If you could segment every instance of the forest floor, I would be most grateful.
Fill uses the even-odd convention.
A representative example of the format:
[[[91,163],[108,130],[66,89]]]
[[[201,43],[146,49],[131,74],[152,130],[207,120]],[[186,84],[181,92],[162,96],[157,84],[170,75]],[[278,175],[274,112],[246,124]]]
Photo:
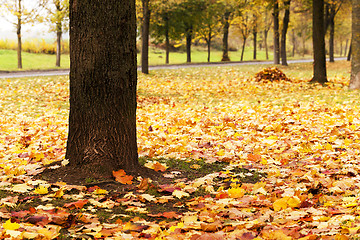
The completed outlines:
[[[143,165],[158,172],[161,178],[153,179],[134,177],[121,170],[114,172],[114,179],[103,181],[87,178],[75,185],[40,177],[46,165],[56,162],[51,168],[61,168],[69,163],[64,158],[67,134],[68,102],[68,76],[0,79],[0,103],[2,115],[0,129],[0,197],[1,237],[20,239],[68,239],[72,238],[123,239],[358,239],[360,230],[360,179],[358,175],[360,168],[360,114],[359,91],[348,91],[350,62],[339,61],[328,65],[329,85],[308,84],[312,74],[312,63],[300,63],[280,68],[289,79],[272,80],[271,69],[265,70],[262,78],[255,78],[255,74],[269,66],[263,65],[181,69],[173,70],[167,69],[152,71],[150,75],[139,74],[137,119],[139,160]]]

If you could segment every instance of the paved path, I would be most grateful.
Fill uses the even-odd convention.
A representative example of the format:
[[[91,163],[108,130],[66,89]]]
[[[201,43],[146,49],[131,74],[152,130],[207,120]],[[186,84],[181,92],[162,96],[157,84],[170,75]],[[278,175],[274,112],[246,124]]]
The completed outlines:
[[[270,64],[272,64],[272,61],[246,61],[244,62],[225,62],[203,63],[182,64],[174,65],[164,65],[150,66],[148,70],[165,69],[177,69],[186,68],[209,67],[230,66],[247,65]],[[69,75],[69,69],[63,69],[61,70],[48,70],[18,71],[9,72],[5,71],[0,71],[0,78],[16,78],[27,77],[46,76]],[[304,59],[300,60],[288,60],[289,64],[295,63],[312,62],[312,59]],[[335,58],[335,60],[346,60],[346,58]],[[139,66],[138,68],[139,72],[141,70]]]

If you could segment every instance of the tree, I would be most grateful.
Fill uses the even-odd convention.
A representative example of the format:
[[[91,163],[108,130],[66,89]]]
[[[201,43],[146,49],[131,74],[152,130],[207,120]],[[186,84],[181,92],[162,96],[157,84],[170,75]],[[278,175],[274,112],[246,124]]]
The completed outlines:
[[[150,14],[149,0],[141,0],[142,2],[143,15],[142,30],[142,40],[141,59],[141,69],[142,73],[147,74],[149,73],[149,42]]]
[[[281,38],[281,63],[286,66],[288,65],[287,62],[286,43],[286,37],[289,23],[290,19],[290,4],[291,0],[285,0],[284,3],[285,12],[284,14],[282,31]]]
[[[202,23],[197,32],[199,36],[199,38],[204,39],[207,45],[208,54],[207,61],[210,62],[211,44],[214,37],[219,34],[220,30],[220,25],[219,23],[221,19],[221,11],[220,13],[221,8],[217,2],[206,2],[206,7],[201,16],[201,21]]]
[[[323,84],[327,82],[326,67],[325,44],[325,38],[324,15],[324,0],[313,0],[313,41],[314,63],[314,73],[311,82],[317,82]]]
[[[330,62],[334,62],[334,45],[335,25],[335,17],[340,9],[344,1],[345,0],[329,0],[324,4],[326,5],[325,20],[325,33],[329,27],[330,28],[329,37],[329,60]]]
[[[136,13],[134,0],[70,0],[70,105],[69,130],[66,153],[66,157],[69,161],[68,169],[71,173],[86,174],[86,177],[112,177],[112,171],[120,169],[138,172],[139,168],[136,135],[136,96],[137,78],[136,55]]]
[[[274,64],[280,64],[280,53],[279,34],[279,5],[278,0],[274,0],[273,11],[273,18],[274,23],[273,27],[274,35]]]
[[[57,32],[56,33],[56,66],[60,68],[61,62],[61,47],[62,35],[64,31],[67,31],[68,27],[68,23],[67,25],[69,14],[69,0],[52,0],[53,7],[47,7],[49,17],[51,25],[51,31]]]
[[[351,77],[349,87],[351,89],[360,89],[360,20],[359,16],[360,12],[360,0],[352,0],[352,29],[351,58]]]
[[[32,1],[20,0],[1,0],[1,4],[10,15],[15,18],[9,20],[16,26],[16,31],[18,43],[17,52],[18,68],[21,69],[22,67],[22,34],[21,36],[22,25],[25,24],[34,22],[38,19],[40,11],[43,9],[46,3],[46,0],[36,0]],[[28,3],[25,6],[24,1]]]

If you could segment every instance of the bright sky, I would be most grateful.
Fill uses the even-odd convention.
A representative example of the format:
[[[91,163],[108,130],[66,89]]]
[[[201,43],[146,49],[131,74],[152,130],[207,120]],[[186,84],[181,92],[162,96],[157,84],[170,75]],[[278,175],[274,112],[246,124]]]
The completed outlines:
[[[30,24],[26,24],[22,26],[22,35],[23,39],[30,39],[37,38],[50,39],[54,38],[55,40],[55,33],[49,33],[48,26],[44,25],[46,24],[41,24],[37,23],[37,24],[33,26]],[[16,31],[15,26],[4,18],[5,17],[0,17],[0,39],[17,39]]]

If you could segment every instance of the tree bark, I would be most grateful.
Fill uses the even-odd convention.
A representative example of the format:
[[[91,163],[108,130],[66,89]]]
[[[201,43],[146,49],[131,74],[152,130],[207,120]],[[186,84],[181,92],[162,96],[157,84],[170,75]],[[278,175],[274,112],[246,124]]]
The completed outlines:
[[[313,41],[314,63],[314,73],[311,82],[317,82],[323,84],[327,82],[326,66],[325,45],[325,39],[324,16],[324,0],[313,0]]]
[[[274,24],[273,28],[274,30],[274,64],[280,64],[280,59],[279,34],[279,5],[278,0],[273,0],[275,1],[274,4],[273,12]]]
[[[283,25],[281,37],[281,59],[282,65],[286,66],[288,65],[287,61],[286,42],[286,37],[289,23],[290,19],[290,4],[291,0],[288,0],[284,1],[285,8],[285,12],[283,20]]]
[[[22,69],[22,38],[21,33],[22,21],[21,17],[22,13],[22,5],[21,0],[18,0],[18,8],[17,23],[16,28],[17,26],[17,37],[18,41],[17,52],[18,68],[21,69]]]
[[[230,15],[231,13],[227,11],[226,13],[225,11],[224,17],[223,34],[223,53],[221,61],[230,61],[230,59],[228,53],[228,39],[230,23],[229,22]]]
[[[142,0],[143,11],[143,15],[142,34],[142,41],[141,60],[141,69],[142,73],[147,74],[149,73],[149,33],[150,21],[150,17],[149,0]]]
[[[70,0],[70,105],[69,130],[66,153],[66,157],[70,162],[68,166],[71,170],[86,173],[88,177],[112,177],[112,172],[120,169],[129,170],[135,172],[139,170],[136,134],[136,94],[137,78],[136,55],[136,25],[135,0]]]
[[[353,0],[352,3],[352,38],[351,47],[352,51],[351,68],[351,77],[349,87],[349,89],[360,89],[360,20],[359,16],[360,12],[360,0]]]

